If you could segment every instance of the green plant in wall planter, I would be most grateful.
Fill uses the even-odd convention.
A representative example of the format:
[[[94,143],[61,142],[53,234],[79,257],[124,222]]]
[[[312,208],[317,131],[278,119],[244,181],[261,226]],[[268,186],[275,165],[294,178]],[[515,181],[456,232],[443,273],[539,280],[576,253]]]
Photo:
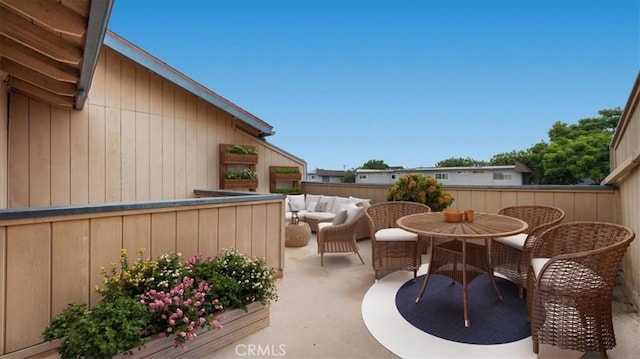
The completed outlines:
[[[293,188],[276,188],[273,192],[275,193],[286,194],[301,193],[301,189],[296,187],[291,187]]]
[[[258,177],[257,173],[248,168],[243,168],[245,169],[232,169],[226,172],[224,176],[225,179],[257,179]]]
[[[109,271],[103,270],[103,287],[95,287],[101,295],[100,303],[89,312],[85,303],[70,304],[64,311],[53,318],[43,333],[44,340],[64,339],[58,350],[62,358],[108,358],[121,353],[132,353],[132,349],[141,348],[151,336],[169,337],[174,339],[173,345],[188,350],[188,342],[197,339],[196,331],[201,328],[222,329],[223,318],[221,314],[227,309],[234,308],[246,309],[249,304],[259,302],[265,305],[278,299],[275,283],[275,270],[267,266],[262,258],[251,258],[234,250],[223,250],[215,259],[197,255],[186,261],[182,260],[180,253],[165,253],[156,260],[144,259],[140,250],[138,259],[130,265],[127,260],[126,251],[122,249],[119,268],[113,263]]]
[[[240,145],[233,145],[226,148],[225,151],[229,153],[242,154],[246,154],[255,155],[259,154],[257,150],[253,148],[244,147]]]
[[[299,168],[295,167],[278,167],[280,168],[276,168],[276,173],[281,174],[299,174],[300,172]]]

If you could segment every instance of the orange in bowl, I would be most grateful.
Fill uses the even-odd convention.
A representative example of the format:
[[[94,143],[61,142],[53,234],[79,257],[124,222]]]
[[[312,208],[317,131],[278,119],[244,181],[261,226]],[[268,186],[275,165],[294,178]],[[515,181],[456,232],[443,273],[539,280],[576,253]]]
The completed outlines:
[[[460,211],[455,211],[449,210],[451,211],[444,211],[443,213],[445,221],[448,222],[452,223],[461,222],[463,217],[464,212]]]

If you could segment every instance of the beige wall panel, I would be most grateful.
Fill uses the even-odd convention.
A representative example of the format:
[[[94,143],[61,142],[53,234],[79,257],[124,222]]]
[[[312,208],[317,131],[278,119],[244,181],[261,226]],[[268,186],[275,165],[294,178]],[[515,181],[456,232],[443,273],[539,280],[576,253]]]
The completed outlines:
[[[121,183],[122,188],[121,200],[125,202],[136,201],[136,117],[135,112],[122,110],[121,113]]]
[[[4,278],[7,278],[6,273],[7,248],[6,237],[7,227],[0,227],[0,277],[4,279],[0,282],[0,354],[5,352],[4,336],[5,338],[5,327],[4,323],[6,323],[5,313],[6,299],[6,282]]]
[[[6,337],[5,347],[8,352],[42,342],[41,332],[48,324],[51,313],[50,293],[51,289],[51,270],[50,266],[51,258],[51,227],[49,223],[10,227],[7,232],[6,293],[11,294],[6,297]]]
[[[70,161],[71,173],[71,204],[86,204],[89,200],[89,182],[88,175],[89,171],[88,156],[89,148],[88,139],[89,125],[88,110],[82,111],[71,111],[70,116],[71,162]]]
[[[51,137],[50,126],[50,106],[35,100],[30,100],[29,103],[29,190],[29,203],[30,207],[45,207],[50,206],[51,200],[51,188],[50,175],[51,171],[50,144]]]
[[[121,101],[122,109],[125,110],[136,111],[136,67],[133,63],[128,60],[121,60],[121,74],[120,78],[121,84],[120,91],[121,89]]]
[[[517,197],[518,204],[524,204],[535,203],[535,193],[533,192],[518,192]]]
[[[29,99],[21,94],[13,93],[11,98],[12,102],[11,107],[11,116],[9,136],[9,180],[9,207],[16,208],[29,207],[29,120],[28,116],[29,112]]]
[[[51,109],[51,206],[69,205],[71,200],[70,157],[71,159],[70,148],[70,111],[58,109],[53,107]]]
[[[186,170],[186,190],[188,194],[193,193],[193,190],[197,188],[197,120],[196,103],[194,99],[187,102],[186,112],[185,133],[185,142],[186,146],[185,151],[186,158],[185,162]]]
[[[122,67],[121,65],[122,57],[113,51],[103,46],[103,50],[102,52],[106,57],[105,79],[106,87],[105,105],[109,108],[120,109],[122,105],[122,96],[121,79]]]
[[[145,113],[136,112],[135,142],[136,182],[136,201],[146,201],[150,199],[150,162],[150,153],[149,155],[150,147],[149,114]]]
[[[183,211],[177,212],[176,235],[176,250],[182,253],[185,260],[196,254],[201,253],[199,247],[198,225],[199,215],[197,210],[190,210],[188,211]]]
[[[554,206],[554,193],[550,192],[536,192],[535,195],[535,204],[538,205],[543,205]]]
[[[573,193],[557,193],[554,197],[555,201],[555,206],[556,206],[564,210],[565,214],[564,222],[571,221],[575,220],[575,197]]]
[[[172,118],[176,116],[175,111],[174,111],[176,99],[174,96],[174,92],[177,90],[175,85],[167,81],[162,81],[162,117],[168,117]]]
[[[162,119],[162,199],[177,199],[175,191],[176,187],[175,179],[176,177],[175,165],[176,159],[175,133],[174,120],[172,117],[167,117],[163,116]],[[178,198],[185,198],[184,195]]]
[[[580,221],[589,220],[597,220],[597,198],[591,193],[575,193],[574,203],[580,203],[580,205],[575,207],[574,214],[575,215],[574,220]]]
[[[160,115],[152,114],[149,117],[149,198],[151,200],[159,200],[163,199],[163,125],[162,118]]]
[[[92,79],[87,100],[88,104],[103,106],[106,104],[107,83],[106,78],[106,51],[101,51],[96,66]]]
[[[141,67],[136,66],[135,75],[135,108],[136,112],[140,112],[148,114],[150,113],[150,75],[149,71]]]
[[[498,191],[489,191],[491,192],[486,192],[485,199],[485,206],[484,211],[490,213],[495,213],[499,211],[503,206],[503,204],[501,200],[501,193]]]
[[[161,254],[176,251],[176,212],[169,212],[167,213],[153,213],[151,220],[151,232],[152,236],[151,253],[154,258]]]
[[[226,249],[235,248],[237,228],[236,223],[236,208],[234,207],[219,208],[219,221],[220,225],[218,229],[218,240],[219,250]]]
[[[151,255],[151,214],[143,214],[139,215],[123,216],[123,246],[127,251],[128,260],[133,260],[138,257],[138,253],[142,248],[144,251],[145,258]]]
[[[201,253],[214,257],[219,251],[218,237],[219,235],[218,231],[219,221],[219,209],[215,208],[203,209],[199,210],[199,218],[198,222],[199,230],[199,249]]]
[[[186,91],[180,88],[175,88],[174,93],[174,101],[173,105],[174,117],[184,119],[186,116],[186,106],[187,98],[192,97],[186,93]]]
[[[502,207],[513,206],[517,205],[518,203],[518,195],[516,192],[506,191],[501,191],[501,195]]]
[[[105,169],[106,167],[105,138],[105,125],[106,119],[105,108],[102,106],[88,105],[89,117],[89,203],[104,203],[106,198],[106,185],[105,181],[106,175]]]
[[[121,169],[122,165],[122,159],[121,122],[120,117],[121,113],[119,109],[111,108],[106,108],[105,136],[105,172],[106,202],[120,202],[122,190],[122,173]]]
[[[162,116],[163,96],[163,82],[161,78],[152,74],[149,80],[149,113],[155,115]]]
[[[186,168],[186,122],[184,117],[176,117],[174,123],[174,137],[175,141],[174,152],[174,179],[175,189],[174,198],[188,198],[193,196],[193,192],[188,193],[186,183],[187,179]]]
[[[462,210],[466,209],[470,209],[481,208],[484,213],[488,211],[486,207],[487,202],[486,201],[487,192],[480,192],[470,191],[470,203],[469,203],[464,207],[458,207]]]
[[[614,196],[606,195],[596,195],[596,204],[593,209],[595,213],[595,220],[605,222],[620,223],[619,207],[618,209],[615,204],[620,200]]]
[[[267,251],[267,230],[268,226],[267,221],[267,205],[254,205],[252,208],[251,232],[250,239],[251,247],[247,251],[254,257],[266,257]]]
[[[196,166],[197,180],[196,184],[197,188],[207,188],[208,186],[207,170],[208,166],[207,145],[207,124],[208,120],[207,115],[207,105],[202,101],[198,101],[197,105],[196,138],[197,147],[196,148]]]
[[[52,315],[56,315],[64,310],[69,303],[88,303],[90,291],[92,287],[89,277],[89,220],[60,221],[52,224]]]
[[[103,275],[99,272],[101,267],[109,268],[111,263],[119,263],[120,251],[122,248],[122,217],[113,217],[99,218],[90,220],[90,266],[91,270],[90,275],[90,283],[91,287],[102,284]],[[93,308],[98,302],[101,296],[92,290],[90,297],[90,307]]]
[[[0,86],[0,208],[8,208],[8,126],[8,110],[9,106],[8,101],[8,89],[4,86]],[[2,352],[2,344],[0,344],[0,352]],[[0,330],[0,338],[2,338],[2,333]]]
[[[236,235],[234,247],[243,253],[252,254],[252,242],[254,239],[253,237],[252,239],[253,227],[257,224],[253,221],[258,219],[253,215],[253,206],[240,206],[236,208],[236,218],[241,221],[242,225],[238,226],[236,231]]]
[[[207,175],[207,188],[214,188],[218,183],[215,179],[219,177],[218,170],[219,172],[219,148],[218,144],[221,143],[218,139],[218,124],[215,111],[209,110],[208,120],[206,124],[207,128],[207,143],[206,147],[207,169],[206,167]],[[211,105],[209,109],[214,108]]]
[[[267,204],[267,216],[266,221],[267,225],[266,234],[266,264],[279,270],[283,270],[284,268],[284,242],[284,232],[282,216],[280,212],[281,208],[279,203]]]

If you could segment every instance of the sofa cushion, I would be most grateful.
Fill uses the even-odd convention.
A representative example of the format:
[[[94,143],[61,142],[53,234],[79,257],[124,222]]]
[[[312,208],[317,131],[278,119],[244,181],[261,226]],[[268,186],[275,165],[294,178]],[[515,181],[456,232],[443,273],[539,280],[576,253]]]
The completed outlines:
[[[347,209],[343,209],[339,211],[338,212],[335,216],[332,222],[333,225],[337,225],[342,224],[344,223],[347,217]]]
[[[347,213],[347,216],[344,222],[344,223],[348,223],[356,217],[363,209],[362,207],[359,207],[352,203],[348,205],[347,205],[346,209]]]
[[[330,212],[306,212],[305,214],[305,218],[311,219],[319,221],[331,221],[336,215]]]
[[[315,211],[316,208],[318,203],[317,201],[315,201],[308,203],[306,206],[306,210],[311,212]]]
[[[349,203],[358,204],[367,202],[365,203],[369,204],[371,200],[370,199],[356,198],[358,197],[349,196],[348,199]]]
[[[315,202],[317,204],[320,200],[321,195],[306,194],[305,199],[305,208],[306,206],[307,210],[312,211],[314,210],[314,207],[311,207],[311,203]]]
[[[330,212],[335,196],[329,196],[321,195],[320,200],[319,198],[319,203],[324,203],[325,208],[322,212],[326,211],[329,212]]]
[[[304,193],[299,195],[288,195],[289,201],[289,210],[294,211],[300,211],[305,209],[306,208],[305,201],[305,197]]]
[[[318,212],[325,212],[327,207],[328,202],[318,202],[315,207],[313,211]]]
[[[378,230],[375,234],[375,240],[380,241],[417,241],[418,235],[400,228],[394,228],[385,228]]]
[[[346,206],[348,203],[348,198],[342,197],[335,197],[335,198],[331,207],[329,211],[337,215],[341,210],[346,208]]]

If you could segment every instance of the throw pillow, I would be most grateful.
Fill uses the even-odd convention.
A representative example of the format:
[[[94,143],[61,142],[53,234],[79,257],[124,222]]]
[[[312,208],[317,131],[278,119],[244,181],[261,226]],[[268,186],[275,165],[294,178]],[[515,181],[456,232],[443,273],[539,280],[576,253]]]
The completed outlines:
[[[356,206],[355,204],[351,204],[347,207],[346,212],[347,210],[347,216],[344,223],[348,223],[352,220],[363,210],[362,207]]]
[[[318,202],[315,207],[314,210],[316,212],[325,212],[327,207],[328,202]]]
[[[314,202],[319,202],[321,197],[320,195],[306,194],[305,197],[306,209],[310,211],[313,211],[313,207],[310,208],[311,203]]]
[[[311,212],[315,211],[315,209],[318,203],[314,201],[309,203],[306,208],[307,211]]]
[[[345,222],[347,215],[347,210],[345,209],[339,211],[334,218],[332,224],[335,225],[343,224]]]
[[[306,208],[305,201],[305,196],[306,195],[303,194],[299,195],[288,195],[290,206],[290,210],[295,211],[300,211],[305,209]]]

